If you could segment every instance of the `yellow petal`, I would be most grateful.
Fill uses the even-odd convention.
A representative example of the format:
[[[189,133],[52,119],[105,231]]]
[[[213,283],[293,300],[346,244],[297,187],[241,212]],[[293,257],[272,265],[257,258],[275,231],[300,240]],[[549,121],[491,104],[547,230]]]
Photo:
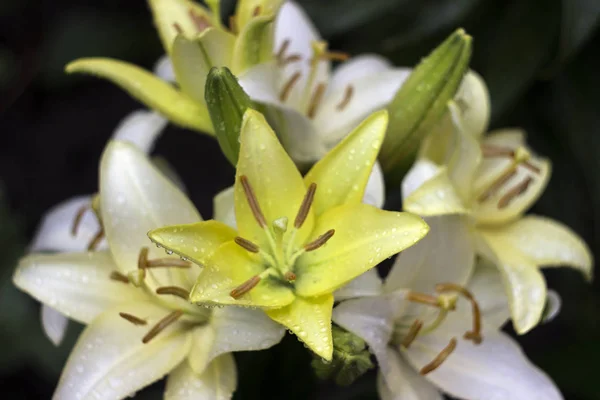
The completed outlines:
[[[126,91],[133,97],[166,117],[172,122],[181,126],[213,135],[213,127],[206,107],[176,89],[168,83],[149,72],[132,64],[107,58],[84,58],[72,62],[66,66],[66,73],[85,73],[97,76],[109,80]]]
[[[271,278],[262,279],[258,284],[247,293],[236,299],[230,296],[230,292],[251,278],[265,271],[264,263],[257,254],[250,253],[233,242],[229,242],[222,245],[214,254],[210,261],[202,271],[190,295],[190,302],[200,303],[248,306],[266,308],[273,308],[286,306],[294,300],[294,294],[288,287]]]
[[[515,330],[520,334],[526,333],[538,324],[542,316],[546,300],[547,292],[545,279],[535,264],[520,253],[491,236],[482,234],[479,240],[479,251],[499,268],[503,281]]]
[[[548,266],[568,266],[576,269],[583,273],[588,280],[592,280],[593,272],[593,257],[589,248],[583,240],[569,228],[558,222],[548,218],[529,215],[515,222],[498,228],[479,229],[489,241],[501,242],[504,246],[520,253],[535,265],[539,267]]]
[[[205,88],[206,78],[211,68],[214,67],[229,66],[235,41],[235,37],[231,34],[222,30],[214,28],[208,28],[197,37],[190,39],[182,35],[178,35],[174,40],[171,59],[172,60],[176,78],[183,92],[201,104],[205,104]]]
[[[331,328],[331,318],[334,299],[332,293],[317,297],[304,298],[298,296],[293,303],[285,307],[266,311],[270,318],[285,326],[290,330],[314,352],[325,360],[330,361],[332,357],[333,348]]]
[[[228,241],[232,241],[237,235],[236,231],[223,223],[212,220],[191,224],[167,226],[153,230],[148,233],[148,237],[154,242],[158,244],[162,247],[190,260],[199,265],[205,265],[219,246]]]
[[[193,37],[201,32],[200,27],[198,22],[203,19],[209,24],[213,24],[212,16],[210,12],[195,1],[183,0],[149,0],[149,5],[153,14],[155,25],[158,30],[164,48],[167,53],[171,53],[173,42],[175,38],[179,33],[179,28],[187,37]]]
[[[536,173],[524,166],[519,166],[516,171],[517,173],[506,182],[488,198],[482,201],[476,199],[473,208],[474,215],[480,224],[494,224],[505,223],[517,218],[533,205],[542,194],[550,178],[551,170],[551,165],[549,160],[533,155],[529,162],[540,170]],[[495,157],[493,158],[484,158],[476,176],[474,186],[474,194],[478,196],[504,173],[512,160],[507,157]],[[519,130],[502,130],[490,134],[483,140],[483,145],[490,145],[514,150],[521,146],[525,146],[524,133]],[[529,179],[531,180],[522,193],[517,193],[513,196],[509,195],[511,191],[515,191]],[[512,198],[507,204],[501,205],[502,200],[507,195]]]
[[[273,16],[262,16],[255,18],[246,25],[241,31],[237,38],[233,52],[231,69],[237,75],[256,65],[270,61],[273,57]]]
[[[313,236],[317,236],[330,229],[335,229],[335,234],[325,245],[313,251],[305,253],[298,259],[296,272],[297,278],[295,285],[297,293],[302,296],[314,296],[330,293],[389,257],[409,247],[425,236],[429,229],[426,223],[418,216],[408,213],[384,211],[365,204],[357,204],[350,206],[343,206],[332,209],[318,218]]]
[[[364,194],[365,188],[385,134],[388,121],[387,111],[383,110],[374,113],[366,119],[311,169],[304,179],[307,186],[314,182],[318,188],[314,198],[313,207],[317,216],[329,209],[346,203],[357,204],[361,202]]]
[[[242,186],[240,177],[245,176],[252,187],[269,227],[274,220],[284,217],[288,218],[289,233],[307,190],[298,169],[283,148],[274,133],[260,113],[249,109],[244,116],[240,137],[240,152],[237,168],[234,198],[237,224],[240,235],[264,248],[269,246],[263,229],[259,225],[250,208]],[[306,220],[296,236],[297,243],[301,243],[311,231],[314,223],[314,216],[311,208]]]
[[[283,2],[283,0],[240,0],[237,3],[235,18],[236,16],[236,24],[239,31],[243,30],[249,22],[258,17],[265,16],[274,17],[277,13]]]
[[[426,217],[453,214],[466,214],[468,211],[465,206],[452,183],[448,175],[448,171],[444,168],[437,173],[434,177],[428,180],[404,199],[403,208],[407,211]]]

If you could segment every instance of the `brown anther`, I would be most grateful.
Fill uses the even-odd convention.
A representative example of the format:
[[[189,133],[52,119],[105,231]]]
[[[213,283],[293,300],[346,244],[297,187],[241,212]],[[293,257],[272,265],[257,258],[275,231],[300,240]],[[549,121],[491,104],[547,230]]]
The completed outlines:
[[[417,292],[411,292],[406,295],[406,299],[409,301],[419,303],[436,307],[440,308],[441,305],[437,297]]]
[[[160,287],[156,289],[156,294],[163,295],[172,295],[183,298],[184,300],[188,300],[189,296],[189,291],[183,288],[175,286],[163,286],[165,287]]]
[[[261,279],[259,276],[253,276],[252,278],[248,279],[248,280],[237,287],[230,292],[230,296],[235,299],[239,298],[243,295],[247,293],[252,289],[257,286]]]
[[[234,34],[238,34],[238,30],[237,19],[235,15],[231,15],[229,18],[229,27],[230,31]]]
[[[338,111],[342,111],[349,103],[353,95],[354,90],[352,85],[347,85],[345,89],[344,96],[340,102],[336,107],[337,112]]]
[[[162,258],[158,259],[148,260],[146,263],[145,268],[158,268],[162,267],[175,268],[191,268],[191,263],[187,261],[170,258]]]
[[[138,258],[138,269],[145,269],[147,264],[148,258],[149,248],[147,247],[143,247],[140,251]]]
[[[94,251],[104,237],[104,231],[101,227],[100,229],[96,234],[91,240],[88,245],[87,250],[90,251]]]
[[[77,236],[79,226],[80,226],[82,219],[84,215],[90,207],[89,205],[83,205],[78,211],[75,216],[71,229],[71,235],[75,237],[76,236]]]
[[[170,325],[175,322],[183,315],[183,311],[179,310],[172,312],[166,316],[153,326],[149,332],[142,338],[142,342],[145,344],[147,343],[155,337],[166,328]]]
[[[309,106],[307,113],[307,116],[312,119],[315,116],[324,94],[326,86],[324,83],[319,83],[313,93],[310,101]]]
[[[310,185],[300,206],[294,222],[294,227],[299,228],[303,225],[309,213],[311,206],[313,202],[317,186],[313,181]]]
[[[279,61],[279,65],[282,66],[284,66],[292,63],[297,62],[302,60],[302,56],[299,54],[293,54],[286,57]]]
[[[285,102],[288,98],[294,85],[295,85],[300,78],[301,76],[300,72],[297,72],[291,76],[284,86],[279,96],[279,98],[281,102]]]
[[[533,177],[527,177],[526,179],[514,187],[512,188],[501,197],[498,203],[498,209],[502,209],[509,205],[510,202],[516,197],[520,195],[525,192],[533,181]]]
[[[275,58],[280,61],[284,58],[286,52],[290,44],[290,40],[289,39],[285,39],[277,53],[276,52]]]
[[[183,34],[183,29],[180,24],[179,24],[175,22],[174,24],[173,22],[173,26],[177,33],[179,34]]]
[[[493,145],[486,144],[481,146],[482,153],[483,157],[487,158],[504,157],[514,158],[515,154],[514,150],[504,147]]]
[[[239,178],[241,183],[249,206],[259,226],[263,228],[267,226],[266,220],[263,214],[257,199],[251,186],[246,176],[243,175]]]
[[[417,320],[414,321],[405,337],[403,339],[401,343],[401,344],[404,348],[408,348],[410,346],[417,336],[420,330],[422,329],[423,325],[423,321],[417,319]]]
[[[125,275],[117,271],[112,271],[109,277],[112,280],[128,284],[130,283],[129,278]]]
[[[238,236],[234,238],[234,242],[246,250],[253,253],[258,253],[259,251],[259,246],[248,240]]]
[[[253,9],[252,16],[255,17],[256,17],[260,15],[262,11],[262,9],[260,5],[258,5]]]
[[[326,232],[313,241],[305,245],[304,246],[305,251],[309,252],[317,249],[324,245],[330,238],[334,235],[335,231],[334,229],[331,229]]]
[[[120,316],[124,319],[133,324],[138,326],[142,326],[147,324],[147,321],[145,320],[128,313],[120,312],[119,315]]]
[[[520,164],[524,167],[537,174],[539,174],[541,173],[541,169],[538,167],[534,165],[529,161],[525,161]]]
[[[467,331],[464,335],[464,339],[471,340],[476,344],[480,344],[483,339],[481,333],[482,324],[481,323],[481,314],[479,305],[475,298],[469,290],[459,285],[451,283],[444,283],[436,285],[436,292],[457,292],[470,301],[472,307],[473,323],[473,327],[471,331]]]
[[[284,276],[285,279],[290,282],[295,281],[297,277],[296,274],[290,271],[289,271],[285,273]]]
[[[190,8],[188,11],[188,14],[192,20],[195,26],[198,33],[202,32],[206,29],[211,26],[211,24],[209,20],[203,15],[198,15],[198,14],[194,12],[194,10]]]
[[[320,59],[324,60],[337,61],[345,61],[347,60],[351,57],[348,53],[336,51],[332,51],[334,52],[327,52],[323,53],[320,57]]]
[[[456,338],[452,338],[447,346],[438,354],[434,360],[426,365],[420,370],[420,374],[425,375],[433,371],[439,367],[447,358],[454,350],[456,347],[457,342]]]
[[[502,186],[517,174],[516,169],[511,169],[502,175],[485,191],[478,197],[478,202],[483,202],[490,198],[493,194],[497,192]]]

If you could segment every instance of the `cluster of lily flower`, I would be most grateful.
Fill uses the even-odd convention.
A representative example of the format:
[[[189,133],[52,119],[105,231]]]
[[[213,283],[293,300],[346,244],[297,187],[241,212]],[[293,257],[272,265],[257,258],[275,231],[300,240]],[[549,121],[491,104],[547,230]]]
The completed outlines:
[[[499,329],[509,320],[521,335],[558,312],[559,296],[547,290],[540,266],[571,266],[591,280],[593,259],[580,237],[558,222],[524,213],[541,194],[550,176],[550,162],[534,154],[525,143],[524,133],[514,129],[485,133],[489,117],[488,91],[480,77],[467,69],[470,38],[460,29],[414,70],[395,68],[379,56],[366,55],[347,60],[347,54],[331,52],[297,4],[278,0],[241,0],[227,28],[219,21],[219,1],[207,1],[210,10],[187,0],[148,0],[167,54],[152,74],[128,63],[106,59],[82,59],[69,64],[66,71],[92,73],[113,81],[154,110],[133,112],[116,130],[101,159],[99,193],[69,200],[47,213],[30,251],[15,271],[14,284],[43,303],[42,326],[55,345],[61,343],[69,318],[88,325],[73,349],[55,393],[56,399],[124,398],[168,374],[165,399],[230,399],[238,379],[232,352],[266,349],[279,343],[287,328],[315,354],[317,373],[347,384],[373,366],[372,353],[379,369],[378,390],[382,399],[442,399],[442,392],[463,399],[561,399],[561,395],[550,379],[527,360],[513,340]],[[185,189],[148,156],[167,121],[216,136],[226,157],[237,167],[233,186],[215,196],[215,217],[205,222],[185,194]],[[384,174],[388,189],[401,190],[404,212],[384,211]],[[383,281],[374,266],[399,253]],[[417,156],[402,180],[402,166],[413,151]],[[331,76],[331,61],[344,61]]]

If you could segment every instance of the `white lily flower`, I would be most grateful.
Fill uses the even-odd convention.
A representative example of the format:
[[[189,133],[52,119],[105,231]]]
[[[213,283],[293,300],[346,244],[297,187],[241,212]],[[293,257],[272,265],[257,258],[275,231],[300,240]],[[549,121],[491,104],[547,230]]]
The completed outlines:
[[[267,105],[266,116],[288,152],[297,163],[313,162],[319,159],[372,112],[386,107],[411,71],[407,68],[395,68],[385,59],[376,55],[362,55],[344,63],[331,74],[331,61],[345,61],[348,55],[328,51],[327,46],[310,20],[297,3],[289,1],[282,5],[275,21],[274,45],[275,61],[254,66],[240,76],[240,84],[252,99]]]
[[[379,363],[378,391],[383,400],[442,400],[443,392],[459,399],[474,400],[510,399],[515,400],[555,400],[563,398],[550,378],[528,361],[518,346],[510,337],[499,330],[508,318],[509,314],[500,276],[496,268],[484,263],[473,266],[473,245],[463,216],[429,217],[430,232],[423,240],[400,254],[385,282],[380,295],[349,300],[342,303],[333,310],[333,321],[364,339]]]
[[[80,337],[69,358],[54,396],[58,399],[123,398],[169,374],[165,396],[169,399],[203,398],[210,399],[230,398],[236,386],[236,371],[231,351],[264,349],[278,343],[285,331],[259,311],[231,307],[212,310],[191,305],[186,298],[199,272],[199,267],[175,257],[167,257],[156,248],[148,249],[147,231],[164,225],[199,222],[201,218],[191,203],[179,189],[160,173],[140,150],[125,142],[113,141],[107,146],[101,162],[100,187],[101,220],[109,247],[109,251],[46,254],[33,254],[22,259],[13,277],[14,283],[22,290],[67,316],[88,325]],[[222,239],[231,239],[232,231],[198,244],[199,250],[210,252]]]

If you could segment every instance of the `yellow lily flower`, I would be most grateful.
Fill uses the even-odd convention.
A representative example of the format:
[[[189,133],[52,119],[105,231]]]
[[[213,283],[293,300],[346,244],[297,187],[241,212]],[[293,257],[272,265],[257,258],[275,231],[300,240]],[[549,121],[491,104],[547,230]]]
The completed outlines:
[[[118,141],[111,141],[103,154],[100,170],[100,199],[101,221],[109,247],[106,251],[53,254],[33,254],[22,259],[13,277],[16,286],[68,317],[88,325],[80,337],[67,362],[54,396],[58,399],[124,398],[168,374],[165,399],[229,399],[236,386],[236,371],[232,351],[264,349],[278,343],[285,331],[259,311],[232,307],[210,310],[190,304],[187,300],[188,294],[199,271],[193,265],[176,257],[166,257],[155,248],[150,250],[146,233],[151,229],[166,224],[194,222],[202,219],[186,196],[157,170],[142,152],[133,145]],[[211,249],[223,239],[233,237],[234,231],[230,228],[202,238]]]
[[[433,216],[453,214],[468,214],[477,245],[476,252],[495,263],[501,271],[509,301],[513,323],[518,333],[525,333],[535,326],[542,317],[547,295],[546,283],[539,268],[550,266],[569,266],[582,272],[587,279],[592,279],[593,258],[588,247],[578,235],[562,224],[545,217],[523,215],[542,193],[549,179],[551,167],[550,161],[535,155],[526,144],[524,131],[513,129],[496,131],[480,138],[481,132],[468,129],[463,125],[458,107],[452,102],[446,128],[434,132],[422,145],[420,157],[403,181],[404,209],[425,216]]]
[[[235,214],[238,231],[214,252],[203,243],[220,230],[231,230],[225,224],[213,221],[167,227],[151,231],[148,236],[158,244],[205,267],[190,295],[190,300],[197,303],[235,305],[263,308],[269,317],[285,326],[317,354],[328,361],[332,356],[331,315],[335,290],[389,257],[414,244],[427,233],[428,227],[422,219],[412,214],[386,211],[361,203],[365,187],[381,145],[388,119],[386,111],[374,113],[311,169],[303,178],[262,115],[249,109],[245,114],[240,136],[241,146],[234,189]]]
[[[125,90],[135,98],[166,117],[175,124],[210,134],[215,134],[204,98],[206,77],[212,67],[228,66],[236,75],[255,65],[272,59],[273,19],[283,0],[240,0],[229,30],[221,24],[219,14],[219,1],[210,1],[211,11],[191,0],[148,0],[161,41],[171,61],[175,79],[179,89],[155,75],[133,64],[108,58],[85,58],[74,61],[66,66],[67,73],[88,73],[111,81]],[[157,68],[162,76],[169,75],[170,66],[163,61]]]

